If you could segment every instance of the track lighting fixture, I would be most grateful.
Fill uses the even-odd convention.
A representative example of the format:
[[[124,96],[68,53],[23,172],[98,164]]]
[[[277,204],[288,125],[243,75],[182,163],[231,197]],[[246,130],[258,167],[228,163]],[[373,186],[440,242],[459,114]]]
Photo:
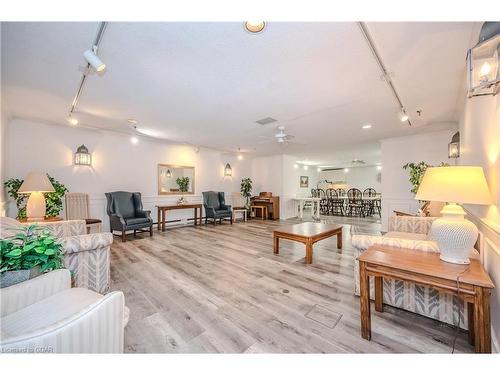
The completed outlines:
[[[404,108],[402,108],[399,114],[399,117],[401,122],[405,122],[408,121],[409,117]]]
[[[86,50],[83,55],[87,62],[94,68],[97,73],[101,75],[105,73],[106,68],[106,64],[103,63],[101,59],[97,56],[95,52],[91,50]],[[96,47],[94,47],[94,50],[96,50]]]
[[[73,118],[71,114],[70,114],[67,119],[67,120],[71,125],[75,126],[79,123],[78,119],[74,117]]]

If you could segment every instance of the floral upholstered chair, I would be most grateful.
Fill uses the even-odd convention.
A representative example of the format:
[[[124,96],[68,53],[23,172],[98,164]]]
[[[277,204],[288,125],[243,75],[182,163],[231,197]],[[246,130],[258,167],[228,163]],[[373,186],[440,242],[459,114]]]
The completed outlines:
[[[54,236],[58,238],[63,247],[65,267],[72,272],[76,288],[77,287],[90,289],[98,293],[104,294],[109,290],[110,280],[110,247],[113,241],[113,237],[111,233],[99,233],[87,234],[86,224],[85,220],[70,220],[66,221],[38,223],[36,224],[47,228]],[[0,217],[0,223],[1,231],[0,236],[3,240],[16,234],[23,225],[16,220],[8,217]]]
[[[467,320],[466,307],[463,301],[453,296],[425,286],[401,281],[384,279],[384,303],[399,308],[457,326],[459,322],[461,327],[467,329]],[[384,236],[353,234],[352,239],[355,262],[354,268],[355,286],[355,294],[359,296],[359,266],[358,257],[372,245],[385,245],[398,248],[404,248],[427,252],[440,252],[437,244],[429,235],[430,228],[436,217],[394,216],[389,219],[389,230]],[[370,282],[370,295],[374,297],[373,282]]]

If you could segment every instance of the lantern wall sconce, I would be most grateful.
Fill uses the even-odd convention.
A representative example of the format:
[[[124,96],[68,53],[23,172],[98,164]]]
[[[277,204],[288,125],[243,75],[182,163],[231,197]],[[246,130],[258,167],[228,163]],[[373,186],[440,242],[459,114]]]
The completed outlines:
[[[228,163],[227,163],[224,169],[224,177],[232,177],[232,169],[230,164]]]
[[[451,141],[448,145],[448,158],[456,158],[460,157],[460,133],[456,132],[453,136]]]
[[[81,145],[77,150],[75,153],[74,162],[75,165],[80,165],[91,166],[92,160],[92,156],[85,145]]]
[[[468,50],[467,55],[468,89],[468,94],[469,98],[474,96],[491,95],[497,94],[500,86],[499,60],[500,48],[500,22],[486,22],[482,25],[478,44],[474,47]]]

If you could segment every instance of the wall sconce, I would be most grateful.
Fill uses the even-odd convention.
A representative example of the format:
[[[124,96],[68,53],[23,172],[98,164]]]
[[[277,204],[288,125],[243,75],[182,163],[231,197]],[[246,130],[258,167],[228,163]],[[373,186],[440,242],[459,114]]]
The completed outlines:
[[[232,177],[232,169],[229,163],[227,163],[224,170],[224,177]]]
[[[448,158],[456,158],[460,157],[460,133],[456,132],[453,136],[451,141],[448,145]]]
[[[499,70],[500,38],[500,22],[486,22],[482,25],[478,44],[474,47],[468,50],[467,55],[468,87],[469,93],[469,97],[485,95],[494,95],[498,92],[500,80]]]
[[[87,148],[83,145],[81,145],[77,150],[75,154],[74,163],[76,165],[83,165],[90,166],[92,157]]]

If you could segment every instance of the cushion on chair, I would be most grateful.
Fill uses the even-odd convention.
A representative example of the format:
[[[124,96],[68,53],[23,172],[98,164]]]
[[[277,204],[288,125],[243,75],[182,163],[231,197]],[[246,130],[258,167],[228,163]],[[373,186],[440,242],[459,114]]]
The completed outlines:
[[[215,213],[216,217],[231,216],[232,212],[231,210],[216,210]]]
[[[14,313],[7,315],[2,318],[2,333],[5,338],[29,333],[51,325],[70,317],[103,298],[102,295],[87,289],[81,288],[71,288],[58,293],[48,298],[44,299]]]
[[[152,221],[148,218],[143,217],[140,217],[136,218],[125,218],[126,225],[129,226],[140,224],[150,224],[151,222]]]

